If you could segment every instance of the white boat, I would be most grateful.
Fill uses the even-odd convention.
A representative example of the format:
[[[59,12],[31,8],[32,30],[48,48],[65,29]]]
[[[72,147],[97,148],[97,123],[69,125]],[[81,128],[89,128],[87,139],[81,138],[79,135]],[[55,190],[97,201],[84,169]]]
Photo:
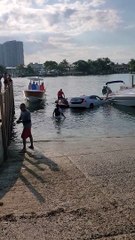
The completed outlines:
[[[38,77],[32,77],[28,79],[30,79],[30,80],[29,84],[28,89],[24,90],[23,92],[24,96],[28,101],[33,102],[42,101],[45,97],[46,88],[45,90],[43,79]]]
[[[102,92],[104,96],[106,93],[106,98],[109,103],[114,103],[112,104],[127,106],[134,107],[135,105],[135,88],[133,87],[128,87],[126,86],[124,81],[120,80],[116,81],[113,81],[107,82],[105,86],[103,87]],[[122,85],[121,85],[119,90],[114,92],[113,92],[109,86],[111,84],[115,84],[117,83],[122,83]]]

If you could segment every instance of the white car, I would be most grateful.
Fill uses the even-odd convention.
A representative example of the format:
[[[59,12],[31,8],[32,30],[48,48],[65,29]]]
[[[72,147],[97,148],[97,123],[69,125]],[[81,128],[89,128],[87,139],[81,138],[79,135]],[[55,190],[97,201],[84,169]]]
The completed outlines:
[[[99,106],[105,103],[105,100],[96,95],[93,95],[87,96],[84,95],[79,97],[74,97],[70,99],[69,103],[69,107],[74,108],[92,108],[96,106]]]

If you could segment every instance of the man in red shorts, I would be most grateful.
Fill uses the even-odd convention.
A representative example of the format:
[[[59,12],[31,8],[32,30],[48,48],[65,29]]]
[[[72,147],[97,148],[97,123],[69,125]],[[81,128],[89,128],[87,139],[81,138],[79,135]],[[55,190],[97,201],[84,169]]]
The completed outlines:
[[[19,119],[17,120],[17,124],[18,123],[22,122],[23,124],[23,130],[21,136],[21,137],[23,140],[23,147],[22,152],[25,152],[26,150],[26,139],[29,138],[30,140],[31,145],[29,147],[30,149],[34,149],[33,142],[33,138],[31,132],[31,125],[32,127],[31,120],[31,115],[28,109],[27,109],[25,104],[23,102],[20,106],[21,113]]]

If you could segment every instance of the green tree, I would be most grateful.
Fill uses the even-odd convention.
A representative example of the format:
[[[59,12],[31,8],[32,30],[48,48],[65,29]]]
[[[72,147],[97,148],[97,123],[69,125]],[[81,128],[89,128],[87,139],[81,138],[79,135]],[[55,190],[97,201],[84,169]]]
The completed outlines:
[[[99,74],[106,74],[110,73],[112,68],[111,69],[112,63],[109,58],[99,58],[95,61],[96,69],[96,73]]]
[[[26,74],[26,67],[25,69],[24,65],[19,65],[16,67],[17,73],[17,75],[20,77],[24,77]]]
[[[96,72],[96,66],[95,61],[93,61],[89,59],[88,62],[88,74],[95,74]]]
[[[48,71],[57,70],[58,68],[58,63],[54,61],[46,61],[44,64],[45,70]]]
[[[59,63],[58,68],[60,73],[68,72],[70,68],[70,66],[67,60],[65,58],[63,61]]]
[[[130,72],[135,72],[135,60],[133,59],[131,59],[128,64],[129,66]]]
[[[28,64],[26,69],[27,75],[29,75],[30,76],[35,74],[35,72],[33,68]]]
[[[83,60],[79,60],[73,63],[75,67],[75,70],[84,74],[88,74],[89,69],[89,65],[88,62],[87,62]]]
[[[0,65],[0,74],[4,74],[2,73],[6,72],[6,68],[4,66]]]

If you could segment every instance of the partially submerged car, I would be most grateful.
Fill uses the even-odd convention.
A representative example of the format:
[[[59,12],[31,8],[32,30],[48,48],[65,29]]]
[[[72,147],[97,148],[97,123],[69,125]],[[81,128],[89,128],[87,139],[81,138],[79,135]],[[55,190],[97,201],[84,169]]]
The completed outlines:
[[[92,108],[96,106],[99,106],[105,103],[105,100],[102,98],[96,95],[93,95],[87,96],[84,95],[79,97],[74,97],[70,99],[69,103],[69,107],[74,108]]]

